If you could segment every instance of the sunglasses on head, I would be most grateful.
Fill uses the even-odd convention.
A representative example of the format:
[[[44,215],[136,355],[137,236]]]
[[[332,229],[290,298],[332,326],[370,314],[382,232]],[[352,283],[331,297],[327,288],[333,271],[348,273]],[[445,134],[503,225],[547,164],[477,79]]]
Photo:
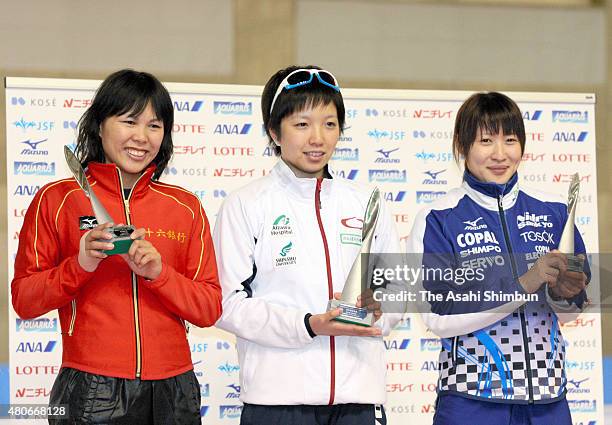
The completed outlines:
[[[335,77],[329,72],[325,70],[315,69],[297,69],[286,76],[281,83],[280,83],[271,103],[270,112],[271,113],[279,95],[283,89],[289,90],[309,84],[310,84],[316,75],[318,82],[333,89],[338,92],[340,92],[340,88]]]

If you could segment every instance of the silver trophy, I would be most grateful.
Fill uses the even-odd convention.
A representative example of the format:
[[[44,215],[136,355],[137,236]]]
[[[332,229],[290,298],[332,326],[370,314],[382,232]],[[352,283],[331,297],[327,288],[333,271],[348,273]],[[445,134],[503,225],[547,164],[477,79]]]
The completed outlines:
[[[89,199],[98,224],[113,222],[112,218],[95,194],[88,182],[84,171],[81,166],[80,162],[68,146],[64,146],[64,152],[67,163],[76,181]],[[103,251],[109,255],[127,253],[132,242],[131,235],[136,228],[132,225],[126,225],[122,226],[114,226],[106,229],[106,231],[111,233],[114,237],[110,240],[103,241],[115,244],[112,250]]]
[[[584,258],[575,255],[575,246],[574,248],[575,234],[574,232],[576,208],[578,199],[580,184],[579,174],[575,173],[573,176],[569,186],[567,208],[568,206],[568,218],[563,230],[561,238],[559,243],[558,250],[566,255],[568,261],[567,270],[574,272],[583,272]]]
[[[372,326],[374,322],[374,317],[373,313],[362,307],[356,307],[356,303],[357,297],[362,295],[369,287],[369,265],[368,260],[374,233],[380,210],[380,192],[376,187],[371,195],[367,205],[363,221],[362,234],[362,242],[360,251],[351,268],[344,286],[340,300],[333,299],[328,302],[328,311],[333,309],[342,308],[342,314],[334,319],[343,322],[365,326]]]

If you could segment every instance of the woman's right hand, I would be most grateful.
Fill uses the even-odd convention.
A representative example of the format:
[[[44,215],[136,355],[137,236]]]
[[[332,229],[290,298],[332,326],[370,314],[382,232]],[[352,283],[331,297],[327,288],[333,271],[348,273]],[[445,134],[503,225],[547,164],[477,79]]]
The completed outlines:
[[[526,273],[519,277],[519,282],[527,293],[533,293],[537,291],[543,283],[547,283],[551,285],[555,285],[559,276],[561,271],[565,271],[567,267],[567,259],[565,255],[557,250],[553,250],[540,257]]]
[[[113,249],[114,244],[104,241],[112,239],[113,235],[105,230],[113,226],[113,223],[104,223],[87,232],[81,237],[80,241],[78,259],[79,264],[86,272],[92,272],[96,270],[100,262],[108,256],[102,251]]]

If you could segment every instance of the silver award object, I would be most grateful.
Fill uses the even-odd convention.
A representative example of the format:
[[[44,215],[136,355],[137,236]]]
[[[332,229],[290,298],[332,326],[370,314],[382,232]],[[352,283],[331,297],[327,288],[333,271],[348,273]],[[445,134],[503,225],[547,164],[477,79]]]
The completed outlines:
[[[78,159],[68,146],[64,146],[64,152],[67,163],[76,181],[89,199],[98,224],[113,222],[112,218],[95,194],[88,182],[84,171]],[[124,226],[115,226],[105,229],[113,235],[113,239],[103,241],[115,244],[112,250],[103,251],[109,255],[127,253],[132,242],[131,235],[135,228],[133,225],[128,225]]]
[[[328,311],[333,309],[342,308],[342,313],[335,320],[347,323],[355,324],[363,326],[372,326],[374,322],[374,317],[373,313],[362,307],[356,307],[357,297],[361,296],[369,287],[369,264],[368,260],[374,233],[380,210],[380,192],[376,187],[371,195],[367,205],[363,221],[362,234],[362,242],[360,251],[351,268],[344,286],[340,300],[333,299],[328,302]]]
[[[579,174],[575,173],[573,176],[569,186],[567,208],[568,206],[568,217],[562,233],[558,248],[562,253],[566,254],[568,261],[567,270],[575,272],[583,272],[584,258],[575,255],[575,249],[574,245],[575,237],[575,229],[574,231],[576,208],[578,199],[580,184]]]

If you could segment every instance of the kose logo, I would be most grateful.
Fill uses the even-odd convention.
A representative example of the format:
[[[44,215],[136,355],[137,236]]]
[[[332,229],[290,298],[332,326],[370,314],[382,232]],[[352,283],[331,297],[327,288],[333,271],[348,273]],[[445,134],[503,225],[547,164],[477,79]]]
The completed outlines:
[[[407,181],[407,174],[406,170],[395,170],[369,170],[368,178],[370,182],[376,181],[377,182],[394,182],[398,183]]]
[[[30,139],[20,142],[27,146],[19,153],[22,155],[48,155],[48,151],[44,150],[38,149],[38,146],[47,141],[49,139],[44,139],[36,141]]]
[[[532,111],[525,111],[523,114],[523,119],[529,121],[538,121],[542,115],[543,110],[536,110]]]
[[[444,191],[417,191],[416,194],[416,200],[417,204],[428,203],[430,203],[441,197],[445,195],[447,193]]]
[[[381,148],[375,151],[380,155],[375,159],[375,163],[387,163],[391,164],[391,163],[395,164],[400,163],[400,160],[396,158],[390,158],[391,154],[399,150],[399,148],[392,149],[386,150]]]
[[[250,128],[251,130],[252,124],[247,124],[240,126],[236,124],[219,124],[215,127],[214,134],[225,135],[245,135],[249,134]]]
[[[552,141],[555,142],[584,142],[587,138],[589,132],[583,131],[581,132],[555,132]]]
[[[16,331],[18,332],[22,331],[31,332],[56,332],[58,328],[57,318],[51,319],[47,318],[43,318],[26,320],[17,318],[16,321]]]
[[[350,148],[335,148],[334,153],[331,159],[333,160],[350,161],[359,161],[359,148],[352,149]]]
[[[27,104],[32,107],[56,107],[56,98],[31,98],[28,103],[23,97],[11,97],[11,105],[16,106],[24,106]]]
[[[192,101],[194,102],[186,101],[173,101],[173,105],[175,110],[179,112],[198,112],[201,108],[203,104],[203,100]]]
[[[588,123],[588,111],[552,111],[552,118],[553,122],[568,123]]]
[[[45,162],[14,162],[14,175],[41,175],[50,176],[55,175],[55,163],[53,162],[49,163]]]
[[[452,140],[453,132],[449,131],[442,131],[438,130],[434,131],[414,130],[412,134],[415,139],[422,138],[427,138],[433,140]]]
[[[252,102],[224,102],[214,101],[214,114],[233,115],[252,115]]]
[[[51,340],[53,341],[49,341],[45,344],[42,342],[21,342],[17,347],[16,352],[27,353],[45,353],[52,352],[57,344],[57,341]]]

